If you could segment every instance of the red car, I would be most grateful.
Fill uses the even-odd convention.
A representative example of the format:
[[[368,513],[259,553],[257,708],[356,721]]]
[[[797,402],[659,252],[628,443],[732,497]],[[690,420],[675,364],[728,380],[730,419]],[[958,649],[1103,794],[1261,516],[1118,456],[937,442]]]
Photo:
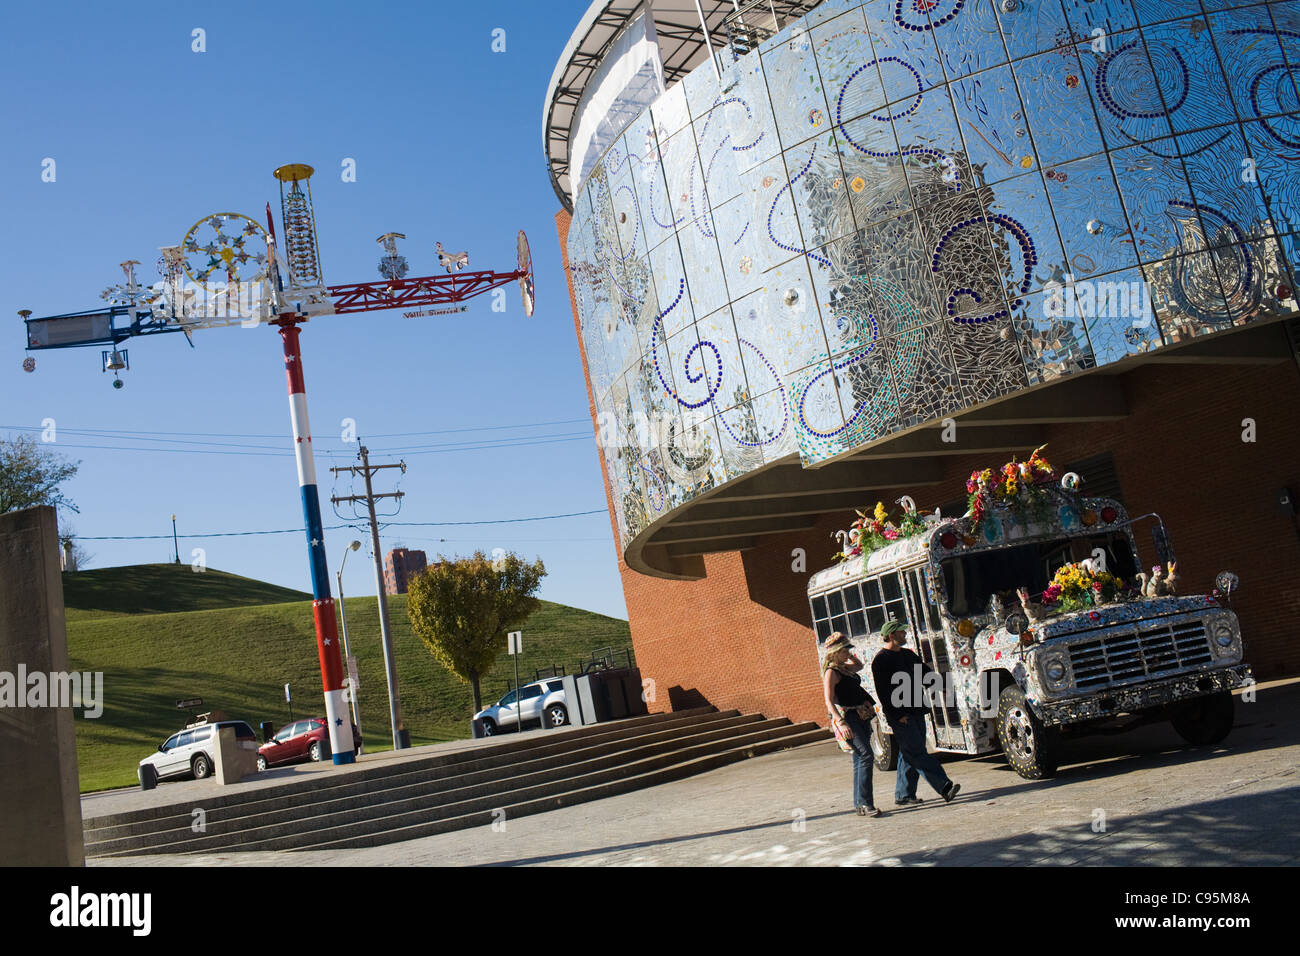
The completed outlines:
[[[330,755],[329,728],[325,717],[316,717],[297,721],[282,728],[266,743],[259,748],[257,761],[258,771],[271,767],[305,760],[318,761],[325,759]],[[361,737],[355,725],[351,725],[354,751],[360,748]]]

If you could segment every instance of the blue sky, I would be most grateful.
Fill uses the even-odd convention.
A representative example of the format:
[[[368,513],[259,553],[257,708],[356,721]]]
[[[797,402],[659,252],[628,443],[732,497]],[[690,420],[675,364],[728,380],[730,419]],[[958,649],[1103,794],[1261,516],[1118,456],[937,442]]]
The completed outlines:
[[[354,419],[376,462],[405,457],[409,471],[397,482],[387,471],[377,486],[407,493],[397,522],[461,522],[597,511],[589,516],[526,523],[384,529],[381,544],[451,554],[504,547],[547,562],[542,597],[626,617],[553,218],[559,206],[548,182],[541,141],[541,111],[550,73],[587,0],[544,3],[514,1],[472,5],[419,3],[5,4],[0,25],[8,41],[0,66],[0,122],[8,144],[0,154],[0,258],[9,332],[0,337],[0,435],[55,421],[55,450],[82,463],[67,489],[81,511],[69,517],[81,537],[167,535],[157,540],[85,540],[96,567],[171,560],[170,514],[177,513],[182,561],[201,546],[209,566],[305,590],[311,587],[302,534],[198,538],[199,533],[292,529],[302,525],[279,337],[269,328],[201,330],[191,350],[180,334],[132,339],[125,388],[113,390],[96,348],[36,352],[37,371],[25,374],[20,307],[44,315],[97,308],[101,290],[122,280],[118,262],[137,258],[142,280],[155,281],[158,246],[176,244],[194,222],[214,212],[234,211],[260,218],[268,200],[279,210],[274,168],[291,161],[311,164],[323,277],[328,285],[376,280],[380,234],[399,230],[412,275],[440,273],[433,246],[469,250],[473,269],[514,269],[516,230],[529,234],[537,273],[537,313],[527,320],[511,285],[502,315],[482,296],[462,315],[406,319],[398,311],[327,317],[304,325],[302,350],[325,524],[337,524],[327,498],[353,492],[327,470],[355,459],[341,438],[343,419]],[[375,593],[364,551],[347,562],[347,594]],[[366,536],[346,529],[327,532],[331,577],[349,539]],[[491,52],[493,29],[505,29],[506,52]],[[343,160],[356,160],[356,182],[342,182]],[[44,159],[55,160],[55,182],[41,181]],[[194,29],[205,30],[206,52],[192,51]]]

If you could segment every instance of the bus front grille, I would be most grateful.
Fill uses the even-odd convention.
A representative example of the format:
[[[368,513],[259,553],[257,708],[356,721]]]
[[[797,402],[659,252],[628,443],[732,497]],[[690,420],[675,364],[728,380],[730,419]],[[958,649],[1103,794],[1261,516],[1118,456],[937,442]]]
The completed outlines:
[[[1204,622],[1199,619],[1174,623],[1146,622],[1131,630],[1109,633],[1104,637],[1070,644],[1069,653],[1075,688],[1086,690],[1126,683],[1146,677],[1162,676],[1211,663],[1212,657]]]

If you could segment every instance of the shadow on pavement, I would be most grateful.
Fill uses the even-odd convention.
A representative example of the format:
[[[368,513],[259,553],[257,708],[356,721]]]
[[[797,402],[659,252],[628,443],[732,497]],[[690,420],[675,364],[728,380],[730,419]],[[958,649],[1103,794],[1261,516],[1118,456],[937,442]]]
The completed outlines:
[[[1289,789],[1230,797],[1147,814],[1117,815],[1108,820],[1105,833],[1094,833],[1086,823],[1069,829],[1058,827],[1048,832],[1026,832],[998,838],[897,854],[890,859],[904,865],[1030,865],[1038,862],[1053,865],[1161,865],[1242,866],[1242,850],[1250,849],[1250,866],[1294,865],[1300,850],[1300,832],[1290,823],[1300,811],[1300,789]]]

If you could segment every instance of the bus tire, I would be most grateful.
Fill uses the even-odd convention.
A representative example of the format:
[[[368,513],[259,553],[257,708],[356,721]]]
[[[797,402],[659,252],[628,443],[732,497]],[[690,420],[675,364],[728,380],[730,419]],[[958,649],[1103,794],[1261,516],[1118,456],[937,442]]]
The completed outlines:
[[[897,767],[897,747],[893,735],[885,732],[882,728],[883,720],[877,716],[872,723],[870,742],[876,767],[883,771],[894,771]]]
[[[1002,689],[999,698],[999,709],[997,719],[997,735],[1008,763],[1023,778],[1033,780],[1049,778],[1056,773],[1059,760],[1059,735],[1055,728],[1046,728],[1029,706],[1024,694],[1018,686],[1012,685]]]
[[[1214,694],[1179,703],[1172,709],[1171,722],[1177,733],[1194,746],[1203,746],[1216,744],[1225,739],[1234,726],[1234,705],[1231,691],[1222,691]]]

